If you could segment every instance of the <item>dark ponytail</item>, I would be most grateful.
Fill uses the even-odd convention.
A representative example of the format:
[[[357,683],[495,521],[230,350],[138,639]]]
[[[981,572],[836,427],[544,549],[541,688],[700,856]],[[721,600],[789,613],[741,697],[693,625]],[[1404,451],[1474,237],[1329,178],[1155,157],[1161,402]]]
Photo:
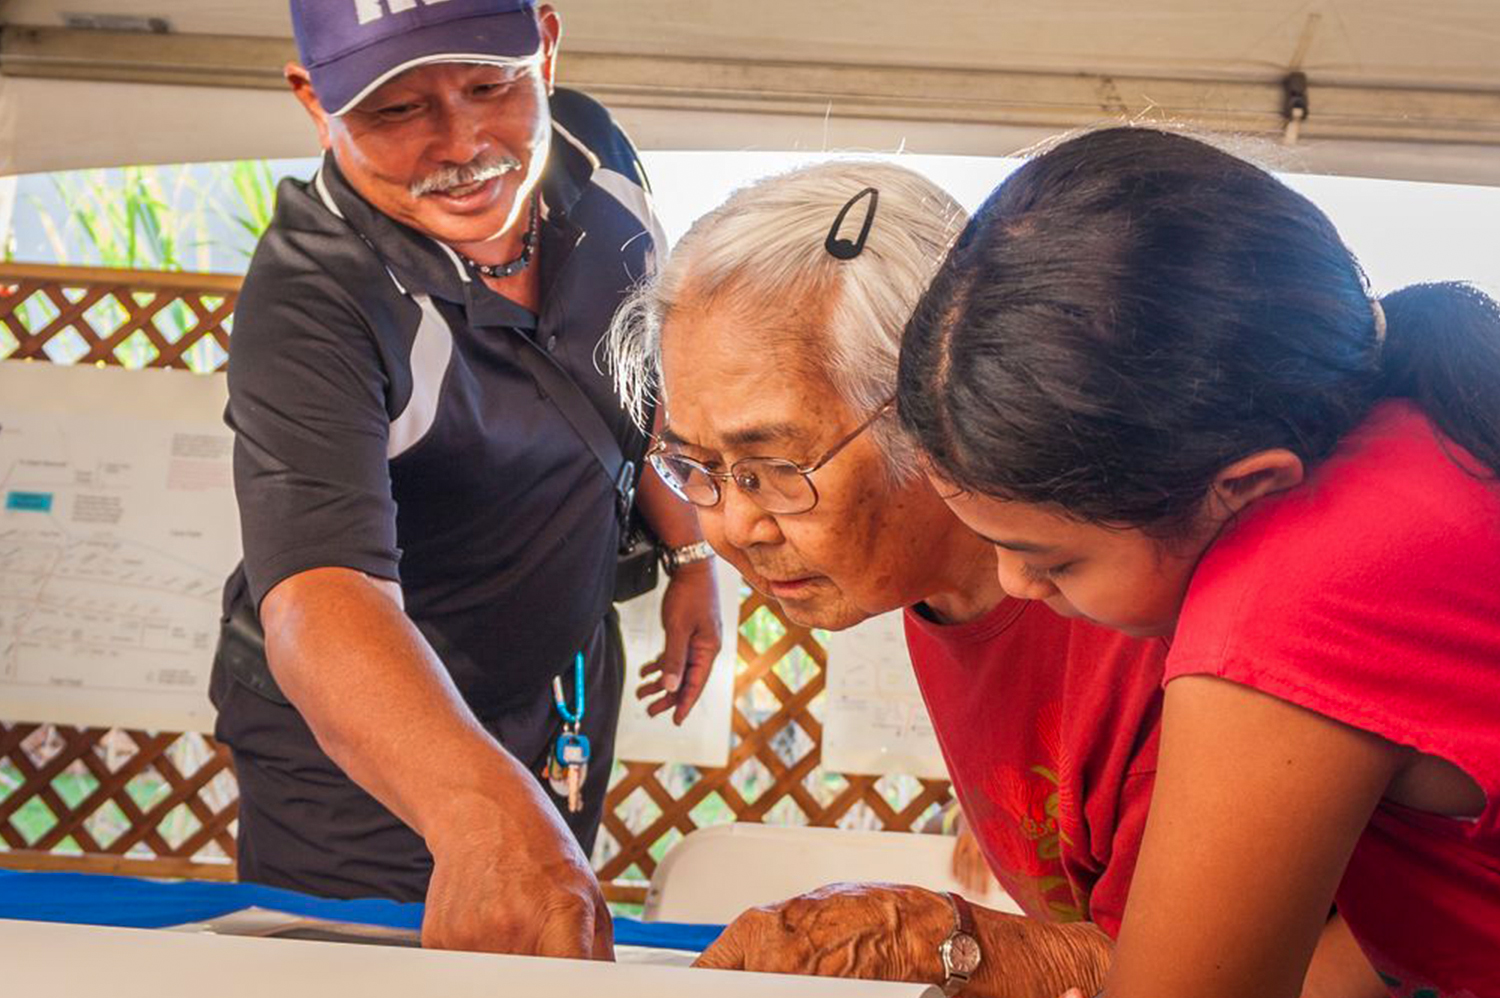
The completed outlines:
[[[1500,470],[1500,313],[1492,300],[1462,284],[1410,288],[1385,298],[1385,342],[1363,273],[1324,213],[1262,169],[1185,135],[1140,128],[1113,128],[1074,137],[1024,165],[1001,184],[974,216],[920,302],[905,332],[898,376],[900,417],[944,477],[971,492],[1060,508],[1079,519],[1173,531],[1189,524],[1221,469],[1256,451],[1287,447],[1311,465],[1327,457],[1383,396],[1410,396],[1457,443],[1471,451],[1490,475]]]
[[[1380,299],[1389,326],[1382,361],[1381,395],[1413,399],[1447,437],[1468,451],[1491,477],[1500,475],[1500,305],[1473,286],[1459,282],[1412,285]]]

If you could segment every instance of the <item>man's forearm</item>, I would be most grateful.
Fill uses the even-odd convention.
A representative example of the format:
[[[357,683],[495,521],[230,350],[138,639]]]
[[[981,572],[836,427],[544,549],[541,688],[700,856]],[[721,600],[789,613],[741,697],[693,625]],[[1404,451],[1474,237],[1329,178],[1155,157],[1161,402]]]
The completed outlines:
[[[300,574],[277,586],[262,603],[261,614],[267,637],[267,656],[277,682],[306,720],[323,749],[352,778],[432,844],[435,838],[465,825],[467,813],[512,811],[500,802],[510,801],[524,811],[551,813],[552,808],[531,776],[477,723],[430,646],[400,608],[398,587],[347,569],[319,569]]]

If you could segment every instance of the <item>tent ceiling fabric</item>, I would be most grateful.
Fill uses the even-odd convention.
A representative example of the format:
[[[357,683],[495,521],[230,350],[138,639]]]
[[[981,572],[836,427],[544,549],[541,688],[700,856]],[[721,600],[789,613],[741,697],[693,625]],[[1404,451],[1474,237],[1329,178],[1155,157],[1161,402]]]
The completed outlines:
[[[565,26],[562,79],[605,98],[645,148],[862,148],[1004,155],[1062,129],[1128,117],[1194,122],[1213,129],[1274,135],[1282,128],[1283,78],[1294,69],[1308,74],[1311,110],[1289,166],[1318,170],[1500,184],[1500,3],[1488,0],[1270,0],[1251,6],[1234,0],[958,0],[916,5],[905,0],[757,0],[557,0]],[[0,10],[0,173],[134,162],[306,154],[312,132],[279,88],[278,64],[292,52],[285,0],[8,0]],[[63,13],[166,20],[174,34],[129,36],[63,29]],[[18,25],[55,29],[31,34]]]
[[[916,4],[903,0],[766,0],[554,0],[563,17],[568,47],[591,52],[961,68],[1092,72],[1150,76],[1168,73],[1211,78],[1262,79],[1285,72],[1313,21],[1302,69],[1328,81],[1500,89],[1500,6],[1492,0],[1261,0],[1253,5],[1234,0],[958,0],[937,4]],[[63,12],[163,17],[180,33],[291,37],[285,0],[9,0],[0,12],[7,23],[58,26]]]

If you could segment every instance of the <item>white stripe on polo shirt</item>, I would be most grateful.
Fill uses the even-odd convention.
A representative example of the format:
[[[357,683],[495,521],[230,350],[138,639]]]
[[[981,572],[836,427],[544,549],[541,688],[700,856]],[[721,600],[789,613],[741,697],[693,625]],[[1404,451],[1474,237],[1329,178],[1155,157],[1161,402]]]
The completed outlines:
[[[339,208],[329,192],[321,165],[313,177],[314,186],[320,199],[326,208],[337,217],[341,219],[345,218],[344,214]]]
[[[410,297],[422,310],[422,319],[414,337],[410,358],[412,392],[405,408],[390,426],[387,448],[388,459],[393,459],[411,448],[427,434],[436,420],[441,390],[453,354],[453,334],[451,328],[427,295],[417,294]]]
[[[667,246],[666,236],[657,218],[648,192],[639,184],[622,174],[603,166],[598,156],[581,141],[564,127],[554,122],[554,130],[583,155],[592,167],[591,182],[603,189],[630,211],[652,237],[654,249],[657,256],[665,253]]]
[[[657,259],[667,250],[667,238],[653,209],[649,195],[645,189],[624,175],[607,168],[601,168],[594,171],[590,181],[603,189],[635,216],[652,238],[654,255]]]

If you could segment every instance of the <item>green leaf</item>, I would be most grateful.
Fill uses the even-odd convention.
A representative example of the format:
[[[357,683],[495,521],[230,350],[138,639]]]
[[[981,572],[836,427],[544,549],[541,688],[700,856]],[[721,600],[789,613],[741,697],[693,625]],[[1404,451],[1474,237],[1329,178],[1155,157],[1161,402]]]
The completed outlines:
[[[1052,769],[1043,765],[1033,765],[1029,771],[1045,778],[1054,785],[1060,785],[1060,780]]]

